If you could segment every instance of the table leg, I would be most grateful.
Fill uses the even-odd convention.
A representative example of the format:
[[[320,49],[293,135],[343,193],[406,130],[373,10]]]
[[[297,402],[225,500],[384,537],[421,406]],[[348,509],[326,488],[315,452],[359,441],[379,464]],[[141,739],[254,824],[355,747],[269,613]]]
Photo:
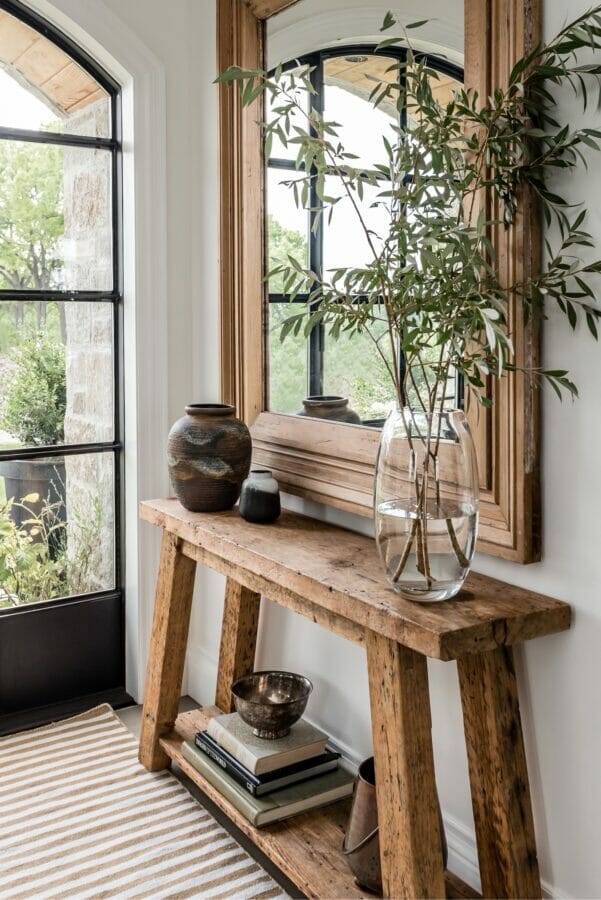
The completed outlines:
[[[169,757],[159,746],[159,738],[173,727],[178,711],[187,644],[196,565],[195,561],[182,554],[180,539],[164,530],[157,584],[151,640],[149,653],[140,739],[139,759],[148,770],[154,771],[166,768],[170,763]]]
[[[233,681],[252,672],[254,667],[260,604],[260,595],[239,584],[229,577],[226,585],[215,702],[217,706],[225,712],[230,712],[234,710],[231,688]]]
[[[496,650],[463,657],[458,660],[458,667],[470,777],[473,809],[476,829],[483,896],[487,898],[541,898],[541,891],[533,819],[512,650],[506,646]]]
[[[384,896],[391,898],[445,898],[445,887],[431,736],[431,720],[426,657],[387,638],[366,629],[366,640],[376,778],[376,788]]]

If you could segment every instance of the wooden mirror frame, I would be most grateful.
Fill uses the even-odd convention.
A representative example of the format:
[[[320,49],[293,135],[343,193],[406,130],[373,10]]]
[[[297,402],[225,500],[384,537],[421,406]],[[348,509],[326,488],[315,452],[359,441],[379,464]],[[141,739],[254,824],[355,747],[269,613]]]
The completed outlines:
[[[371,516],[373,475],[380,432],[369,428],[318,421],[266,411],[265,347],[264,222],[264,165],[261,136],[257,121],[263,117],[260,103],[243,110],[237,90],[219,86],[220,140],[220,234],[221,364],[223,401],[234,405],[253,433],[254,463],[272,469],[283,490],[361,515]],[[540,560],[539,397],[535,379],[517,373],[491,385],[492,411],[471,411],[470,421],[477,445],[481,487],[479,551],[521,563]],[[465,32],[465,84],[487,97],[498,84],[505,82],[515,60],[535,46],[541,34],[541,0],[464,0]],[[264,21],[299,0],[218,0],[217,38],[219,72],[234,64],[249,69],[264,67]],[[497,229],[492,236],[505,279],[519,282],[540,265],[540,215],[537,206],[526,199],[511,230]],[[529,368],[539,363],[539,334],[524,323],[515,300],[509,318],[517,366]]]

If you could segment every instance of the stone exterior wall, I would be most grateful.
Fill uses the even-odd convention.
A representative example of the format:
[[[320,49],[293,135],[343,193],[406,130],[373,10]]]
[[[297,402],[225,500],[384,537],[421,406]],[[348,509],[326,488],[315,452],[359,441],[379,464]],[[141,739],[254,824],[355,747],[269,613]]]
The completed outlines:
[[[110,155],[105,151],[74,148],[64,148],[65,288],[77,290],[110,290],[112,286],[111,172]],[[66,341],[67,407],[65,419],[65,439],[67,443],[82,443],[112,440],[114,416],[113,397],[113,328],[111,303],[66,303],[65,327]],[[66,457],[67,516],[73,527],[68,552],[76,559],[84,534],[89,541],[91,528],[96,532],[91,563],[89,588],[94,591],[114,587],[114,478],[112,453]],[[105,99],[69,118],[68,131],[84,134],[96,133],[99,125],[106,121]]]

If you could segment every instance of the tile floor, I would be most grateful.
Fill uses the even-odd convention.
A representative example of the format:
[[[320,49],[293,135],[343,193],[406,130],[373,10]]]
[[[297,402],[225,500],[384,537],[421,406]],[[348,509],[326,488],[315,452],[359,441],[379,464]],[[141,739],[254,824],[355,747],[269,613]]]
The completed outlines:
[[[137,739],[139,736],[142,709],[141,704],[116,710],[116,713],[129,730],[133,733]],[[196,708],[201,705],[189,696],[185,696],[180,700],[179,712],[185,712]]]

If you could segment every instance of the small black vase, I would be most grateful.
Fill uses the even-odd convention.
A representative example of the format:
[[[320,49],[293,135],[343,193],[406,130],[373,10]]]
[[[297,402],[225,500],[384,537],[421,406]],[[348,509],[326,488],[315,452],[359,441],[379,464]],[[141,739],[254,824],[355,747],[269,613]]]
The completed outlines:
[[[281,510],[278,482],[273,478],[270,470],[262,470],[256,469],[250,471],[249,477],[244,481],[241,490],[239,507],[240,515],[249,522],[264,524],[274,522],[279,517]]]

